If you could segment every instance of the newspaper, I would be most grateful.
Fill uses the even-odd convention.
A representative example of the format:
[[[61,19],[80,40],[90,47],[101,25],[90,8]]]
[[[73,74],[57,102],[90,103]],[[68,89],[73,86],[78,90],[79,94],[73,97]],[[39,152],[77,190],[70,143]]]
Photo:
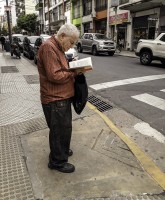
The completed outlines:
[[[86,57],[88,58],[80,59],[75,61],[69,62],[69,70],[76,70],[81,69],[86,71],[91,70],[93,69],[91,57]]]

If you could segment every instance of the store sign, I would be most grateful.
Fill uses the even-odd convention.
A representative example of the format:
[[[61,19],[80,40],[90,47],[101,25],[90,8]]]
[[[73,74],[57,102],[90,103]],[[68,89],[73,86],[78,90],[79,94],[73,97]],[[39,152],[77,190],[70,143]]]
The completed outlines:
[[[110,16],[109,19],[109,21],[110,25],[121,24],[124,22],[128,22],[128,12],[120,14],[119,14],[115,16],[114,14],[114,16]]]
[[[111,7],[115,7],[119,6],[119,0],[111,0]]]

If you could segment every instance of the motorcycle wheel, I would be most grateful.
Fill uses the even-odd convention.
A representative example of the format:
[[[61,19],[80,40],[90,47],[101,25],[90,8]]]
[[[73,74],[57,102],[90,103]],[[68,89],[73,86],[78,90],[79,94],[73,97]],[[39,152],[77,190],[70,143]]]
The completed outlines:
[[[13,56],[13,52],[11,52],[11,56]]]

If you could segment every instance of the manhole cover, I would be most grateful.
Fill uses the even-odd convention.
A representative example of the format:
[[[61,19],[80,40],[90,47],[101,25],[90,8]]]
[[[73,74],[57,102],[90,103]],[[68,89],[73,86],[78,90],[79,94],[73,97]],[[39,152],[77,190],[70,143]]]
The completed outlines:
[[[17,66],[1,66],[1,73],[17,73],[20,71],[15,67]]]
[[[93,95],[90,95],[88,98],[88,102],[89,102],[95,106],[100,112],[102,112],[112,109],[113,107],[109,104],[108,103],[101,100]]]
[[[26,80],[28,84],[39,84],[39,76],[37,75],[24,75],[24,77]]]

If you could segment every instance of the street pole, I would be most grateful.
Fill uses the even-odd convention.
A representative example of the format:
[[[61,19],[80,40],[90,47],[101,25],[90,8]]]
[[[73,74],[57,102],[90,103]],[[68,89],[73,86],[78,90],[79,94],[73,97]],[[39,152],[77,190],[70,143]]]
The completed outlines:
[[[49,26],[48,24],[49,35],[51,35],[51,31],[50,22],[50,10],[49,12],[50,5],[50,1],[48,0],[48,20]]]
[[[109,37],[110,30],[109,25],[109,21],[110,7],[110,0],[108,0],[107,11],[107,25],[106,36]]]
[[[117,44],[117,6],[114,7],[115,11],[115,41]]]
[[[65,7],[64,0],[62,1],[63,7],[63,24],[65,24]]]
[[[12,42],[11,28],[10,21],[10,19],[9,11],[10,11],[8,4],[8,0],[6,0],[6,8],[7,18],[8,26],[9,38],[10,46]]]

